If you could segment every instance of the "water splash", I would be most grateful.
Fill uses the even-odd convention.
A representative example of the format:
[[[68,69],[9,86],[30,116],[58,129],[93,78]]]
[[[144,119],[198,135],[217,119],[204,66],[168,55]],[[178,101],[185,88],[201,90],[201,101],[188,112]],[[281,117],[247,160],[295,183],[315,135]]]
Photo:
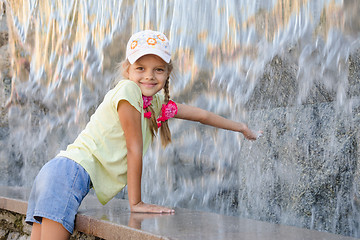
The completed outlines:
[[[125,45],[131,33],[147,28],[163,31],[169,36],[178,71],[177,77],[171,80],[171,95],[175,100],[204,108],[235,120],[247,121],[253,129],[264,129],[264,135],[258,142],[248,143],[238,134],[175,120],[171,124],[174,143],[163,151],[157,141],[144,160],[144,191],[145,200],[161,204],[212,211],[355,236],[359,236],[358,181],[359,171],[357,166],[359,106],[359,41],[360,26],[356,1],[297,0],[277,1],[194,1],[191,6],[182,0],[166,1],[131,0],[115,1],[57,0],[47,1],[9,1],[7,9],[12,74],[12,104],[8,114],[9,129],[0,154],[12,160],[15,171],[6,183],[30,186],[33,178],[41,166],[74,139],[88,121],[89,117],[113,83],[116,64],[124,58]]]

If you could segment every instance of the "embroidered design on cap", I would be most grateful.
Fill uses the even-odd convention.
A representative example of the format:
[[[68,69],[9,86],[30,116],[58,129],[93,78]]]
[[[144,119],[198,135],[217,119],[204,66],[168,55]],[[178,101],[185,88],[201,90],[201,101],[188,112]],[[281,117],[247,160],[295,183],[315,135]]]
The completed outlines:
[[[163,59],[166,63],[170,63],[171,57],[169,41],[163,33],[155,31],[150,30],[146,30],[141,32],[135,33],[130,39],[127,45],[126,53],[126,57],[132,65],[136,60],[145,55],[149,54],[153,54],[158,56]]]
[[[133,49],[137,46],[137,42],[135,39],[131,44],[131,49]]]
[[[150,45],[156,45],[157,43],[156,39],[152,38],[148,38],[147,43]]]
[[[162,41],[166,41],[166,40],[162,35],[158,34],[157,37]]]

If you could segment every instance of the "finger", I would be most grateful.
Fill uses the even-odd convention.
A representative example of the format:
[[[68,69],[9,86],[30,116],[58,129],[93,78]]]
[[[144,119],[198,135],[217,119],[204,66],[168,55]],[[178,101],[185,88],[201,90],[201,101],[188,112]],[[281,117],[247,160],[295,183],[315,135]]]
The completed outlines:
[[[162,208],[160,209],[159,209],[161,213],[171,213],[176,212],[172,209],[168,208]]]
[[[174,213],[175,211],[176,210],[172,209],[167,208],[163,210],[163,213]]]
[[[169,208],[162,207],[158,206],[154,206],[155,211],[158,213],[171,213],[175,212],[173,209]]]

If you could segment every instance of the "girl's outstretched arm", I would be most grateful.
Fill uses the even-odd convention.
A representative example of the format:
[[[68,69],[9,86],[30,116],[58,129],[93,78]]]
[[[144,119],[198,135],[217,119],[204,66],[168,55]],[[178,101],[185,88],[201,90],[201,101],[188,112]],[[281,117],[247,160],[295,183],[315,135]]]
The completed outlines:
[[[170,213],[174,210],[165,207],[143,203],[141,200],[141,187],[142,165],[143,142],[142,138],[141,123],[141,117],[140,112],[135,109],[129,102],[123,100],[118,103],[118,113],[120,122],[124,132],[126,142],[127,152],[127,174],[128,196],[131,211],[134,212],[162,213]]]
[[[174,118],[176,118],[188,120],[195,121],[208,125],[219,128],[240,132],[243,134],[246,139],[251,140],[256,140],[257,135],[248,128],[246,124],[240,122],[236,122],[225,118],[211,112],[195,107],[187,105],[181,104],[177,104],[178,108],[178,111]]]

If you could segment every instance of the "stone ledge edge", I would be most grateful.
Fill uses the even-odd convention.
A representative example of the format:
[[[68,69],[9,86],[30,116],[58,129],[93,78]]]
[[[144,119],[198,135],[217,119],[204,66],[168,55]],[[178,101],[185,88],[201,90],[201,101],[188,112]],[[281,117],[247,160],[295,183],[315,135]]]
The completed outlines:
[[[110,222],[105,221],[96,219],[79,213],[76,217],[75,224],[75,230],[86,234],[105,239],[133,239],[156,240],[171,240],[168,238],[163,236],[159,236],[123,225],[114,224]],[[3,197],[0,196],[0,209],[17,213],[22,215],[26,215],[27,205],[27,201],[22,200]]]

